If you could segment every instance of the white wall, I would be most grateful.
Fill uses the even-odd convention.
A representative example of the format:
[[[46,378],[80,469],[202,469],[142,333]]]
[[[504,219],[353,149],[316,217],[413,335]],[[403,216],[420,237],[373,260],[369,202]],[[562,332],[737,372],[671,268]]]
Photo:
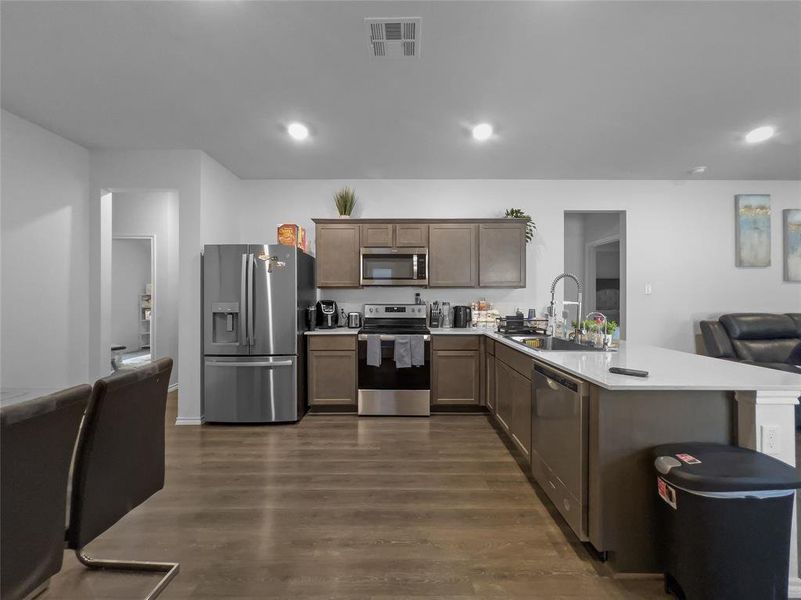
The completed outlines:
[[[307,227],[313,242],[313,217],[334,217],[336,212],[330,195],[342,185],[354,185],[359,200],[354,217],[498,217],[509,207],[523,208],[533,216],[538,230],[528,249],[528,289],[512,290],[423,290],[423,297],[462,303],[481,296],[497,303],[505,309],[535,307],[541,312],[549,301],[548,288],[553,277],[564,270],[564,211],[626,210],[628,268],[626,275],[628,340],[693,351],[698,321],[727,311],[794,311],[801,303],[801,285],[782,282],[781,251],[781,209],[801,207],[801,181],[607,181],[467,180],[243,180],[241,198],[226,201],[225,209],[239,220],[234,232],[226,222],[227,233],[216,234],[212,223],[203,233],[215,242],[274,241],[276,223],[295,222]],[[767,193],[773,195],[773,266],[765,269],[739,269],[734,266],[734,195],[740,193]],[[324,291],[320,294],[341,302],[360,304],[370,301],[411,301],[414,289]],[[644,283],[651,282],[654,294],[645,296]]]
[[[56,388],[87,382],[89,378],[87,353],[89,318],[87,291],[89,279],[89,154],[86,149],[3,110],[0,123],[2,154],[0,161],[0,208],[2,259],[0,307],[0,380],[3,386]]]
[[[200,370],[200,248],[201,152],[192,150],[157,150],[153,151],[97,151],[91,153],[91,236],[92,240],[90,296],[92,312],[90,346],[90,367],[96,371],[102,368],[104,356],[110,340],[109,318],[110,296],[111,214],[111,194],[103,194],[108,191],[171,190],[178,195],[180,240],[179,245],[179,354],[178,363],[181,380],[178,401],[178,423],[199,423],[201,415]]]
[[[96,151],[91,154],[91,231],[92,241],[91,290],[92,310],[98,317],[93,320],[90,342],[91,366],[96,369],[102,365],[105,349],[110,341],[110,329],[106,326],[110,304],[110,280],[111,200],[106,192],[153,190],[171,190],[177,194],[179,205],[179,297],[178,308],[179,352],[178,363],[181,379],[178,401],[178,423],[185,424],[199,423],[202,415],[201,396],[201,346],[200,273],[202,245],[212,234],[227,238],[238,234],[239,222],[248,216],[229,211],[239,209],[239,179],[204,153],[196,150],[138,150],[134,151]]]
[[[113,343],[126,346],[126,352],[136,351],[140,349],[140,295],[145,293],[146,285],[151,282],[151,263],[150,240],[144,239],[114,239],[112,246],[112,316],[111,331]]]
[[[175,191],[132,191],[112,193],[112,235],[153,235],[155,242],[155,255],[156,275],[154,283],[154,325],[155,335],[152,351],[154,358],[173,357],[174,363],[170,383],[177,384],[179,369],[179,283],[180,279],[179,260],[179,198]],[[112,275],[112,281],[116,284],[117,278],[116,270]],[[114,253],[113,262],[117,261]]]

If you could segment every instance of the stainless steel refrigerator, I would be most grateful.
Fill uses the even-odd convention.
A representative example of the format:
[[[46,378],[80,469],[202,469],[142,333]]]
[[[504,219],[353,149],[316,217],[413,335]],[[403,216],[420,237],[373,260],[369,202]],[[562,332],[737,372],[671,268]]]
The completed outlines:
[[[306,308],[315,304],[316,297],[314,259],[297,248],[278,244],[268,245],[206,245],[203,254],[203,369],[204,417],[207,422],[244,423],[297,422],[306,411],[305,349],[303,332],[307,329]]]

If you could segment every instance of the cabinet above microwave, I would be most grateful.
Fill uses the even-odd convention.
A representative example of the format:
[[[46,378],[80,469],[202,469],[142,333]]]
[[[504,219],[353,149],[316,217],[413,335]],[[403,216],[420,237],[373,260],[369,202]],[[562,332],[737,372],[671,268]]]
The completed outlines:
[[[525,221],[519,219],[313,219],[316,229],[317,286],[321,288],[353,288],[392,285],[398,286],[470,288],[479,287],[518,288],[526,286],[526,256]],[[380,255],[407,257],[382,266],[376,259],[366,261],[370,274],[364,272],[364,257],[376,252]],[[428,255],[421,270],[420,263],[424,251]],[[419,267],[416,276],[413,269],[415,264]]]

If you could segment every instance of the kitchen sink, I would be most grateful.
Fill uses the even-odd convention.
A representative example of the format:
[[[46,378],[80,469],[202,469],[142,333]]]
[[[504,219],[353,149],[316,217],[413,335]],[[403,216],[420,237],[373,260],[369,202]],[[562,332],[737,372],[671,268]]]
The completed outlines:
[[[507,338],[533,349],[545,351],[590,351],[605,352],[615,351],[611,349],[605,350],[597,347],[578,343],[574,341],[558,338],[540,335],[506,335]]]

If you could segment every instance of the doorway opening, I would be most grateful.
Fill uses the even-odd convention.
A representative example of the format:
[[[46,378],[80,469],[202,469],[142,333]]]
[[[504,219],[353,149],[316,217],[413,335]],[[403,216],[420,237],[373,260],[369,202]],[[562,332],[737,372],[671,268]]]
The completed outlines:
[[[170,357],[174,360],[170,381],[171,389],[176,389],[178,381],[178,315],[179,293],[179,196],[175,190],[106,189],[101,192],[100,213],[100,254],[99,267],[100,307],[97,313],[100,348],[100,374],[124,368],[133,368],[163,357]]]
[[[155,269],[154,235],[124,235],[116,234],[112,240],[111,331],[112,366],[116,369],[127,367],[140,366],[151,361],[151,349],[155,342],[155,323],[156,307],[154,291]]]
[[[566,211],[564,215],[564,270],[576,274],[584,285],[584,318],[591,312],[601,312],[610,323],[614,321],[616,327],[612,337],[625,338],[627,321],[626,314],[626,211]],[[575,319],[577,315],[571,315],[571,319]]]

